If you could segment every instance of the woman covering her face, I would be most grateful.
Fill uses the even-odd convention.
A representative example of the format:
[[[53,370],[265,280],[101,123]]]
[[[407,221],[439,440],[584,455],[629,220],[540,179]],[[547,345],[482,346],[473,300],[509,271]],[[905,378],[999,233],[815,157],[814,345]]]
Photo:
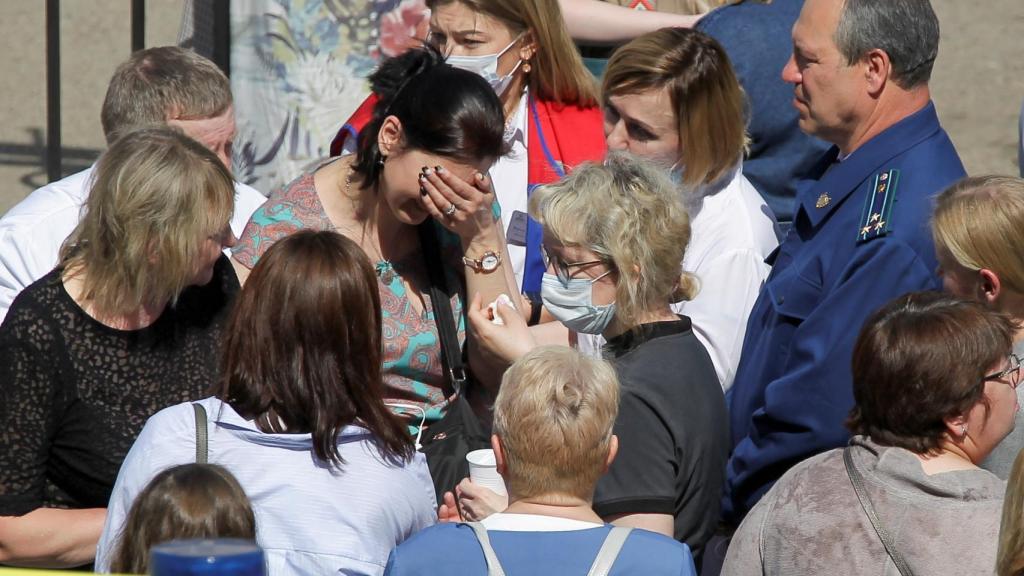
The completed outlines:
[[[456,394],[442,367],[442,351],[432,306],[443,304],[428,301],[431,282],[424,247],[417,228],[425,223],[438,244],[445,267],[445,278],[454,317],[460,319],[465,294],[479,294],[490,302],[502,294],[515,294],[503,238],[493,212],[494,196],[488,170],[505,151],[500,101],[487,83],[477,75],[449,66],[437,50],[425,46],[384,62],[370,79],[376,98],[372,118],[360,135],[358,152],[330,161],[275,192],[251,219],[234,254],[236,267],[244,277],[275,241],[304,229],[337,231],[358,244],[373,264],[378,282],[384,325],[384,398],[405,414],[414,431],[441,419]],[[500,374],[481,368],[476,373],[482,382],[492,375],[495,385]],[[470,348],[469,364],[478,366],[481,358]],[[464,327],[460,321],[459,336],[464,338]]]
[[[491,171],[517,288],[539,302],[540,281],[544,270],[539,227],[527,217],[528,192],[538,185],[553,182],[584,161],[600,159],[605,153],[595,81],[585,67],[565,27],[558,2],[551,0],[426,0],[431,10],[429,42],[447,56],[449,65],[473,72],[486,80],[501,100],[504,139],[511,152],[497,161]],[[344,125],[332,145],[332,154],[354,149],[355,140],[367,124],[373,104],[380,95],[377,90]]]

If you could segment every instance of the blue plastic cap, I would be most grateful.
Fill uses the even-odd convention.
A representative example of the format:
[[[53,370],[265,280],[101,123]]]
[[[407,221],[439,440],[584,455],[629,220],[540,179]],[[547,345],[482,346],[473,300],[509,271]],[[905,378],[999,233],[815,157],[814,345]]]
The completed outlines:
[[[209,575],[214,574],[228,576],[266,576],[266,567],[262,550],[252,541],[236,539],[193,539],[191,540],[175,540],[154,546],[150,553],[150,575],[155,576],[176,576]]]

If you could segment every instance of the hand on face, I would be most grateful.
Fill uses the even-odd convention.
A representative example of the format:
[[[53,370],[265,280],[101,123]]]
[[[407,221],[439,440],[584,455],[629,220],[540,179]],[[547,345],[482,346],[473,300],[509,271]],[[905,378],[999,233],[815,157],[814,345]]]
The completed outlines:
[[[447,229],[456,234],[466,243],[476,238],[493,233],[495,224],[492,207],[495,200],[489,177],[478,171],[473,171],[470,183],[441,166],[422,166],[419,178],[423,207],[430,215]]]

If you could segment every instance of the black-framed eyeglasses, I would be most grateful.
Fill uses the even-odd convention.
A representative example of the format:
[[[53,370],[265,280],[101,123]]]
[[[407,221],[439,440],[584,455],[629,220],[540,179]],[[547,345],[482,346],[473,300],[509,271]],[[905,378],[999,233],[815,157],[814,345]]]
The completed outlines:
[[[988,375],[983,378],[983,381],[999,381],[1008,377],[1008,381],[1012,388],[1016,389],[1020,382],[1021,370],[1021,359],[1015,354],[1010,354],[1009,359],[1010,364],[1008,368],[999,372]]]
[[[602,260],[598,259],[576,262],[565,262],[558,258],[549,256],[548,252],[542,246],[542,253],[546,267],[553,268],[556,276],[563,286],[567,286],[571,278],[570,268],[600,264],[606,263]],[[607,271],[600,275],[594,278],[587,278],[587,280],[593,283],[613,272],[610,267]]]

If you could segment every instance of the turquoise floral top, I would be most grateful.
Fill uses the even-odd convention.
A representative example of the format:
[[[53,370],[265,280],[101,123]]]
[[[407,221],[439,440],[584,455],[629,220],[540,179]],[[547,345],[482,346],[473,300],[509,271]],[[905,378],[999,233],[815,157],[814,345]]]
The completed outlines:
[[[383,372],[386,391],[385,401],[399,413],[408,418],[411,429],[416,430],[425,410],[427,424],[441,419],[451,399],[451,388],[442,369],[441,348],[428,291],[428,279],[425,263],[418,254],[401,262],[380,261],[375,263],[382,310]],[[250,269],[275,241],[302,229],[335,230],[335,226],[327,217],[314,186],[313,173],[308,173],[274,192],[265,204],[253,214],[234,250],[233,258]],[[455,236],[439,228],[444,259],[448,262],[460,261],[460,245]],[[412,306],[403,278],[414,279],[411,284],[423,286],[423,297],[427,303],[422,314]],[[457,320],[460,343],[465,341],[462,289],[450,300],[454,316]],[[452,265],[446,270],[449,282],[462,284],[454,272],[459,267]],[[396,404],[412,405],[417,409],[400,408]]]

